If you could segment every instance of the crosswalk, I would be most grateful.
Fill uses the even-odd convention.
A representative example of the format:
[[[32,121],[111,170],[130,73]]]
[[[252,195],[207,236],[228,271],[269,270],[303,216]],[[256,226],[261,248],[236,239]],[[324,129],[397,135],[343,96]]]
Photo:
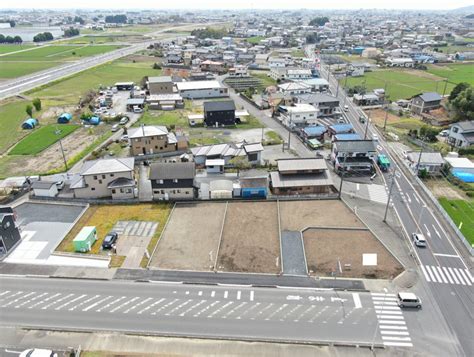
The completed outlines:
[[[384,346],[413,347],[411,339],[402,311],[398,305],[395,294],[377,293],[372,293],[371,295],[377,317],[379,329]]]
[[[461,285],[470,286],[474,283],[474,279],[469,270],[467,269],[447,267],[436,266],[426,265],[422,265],[421,269],[425,278],[427,282]]]
[[[370,184],[372,185],[367,185],[368,192],[369,194],[370,200],[376,202],[386,204],[388,199],[388,196],[385,185]]]

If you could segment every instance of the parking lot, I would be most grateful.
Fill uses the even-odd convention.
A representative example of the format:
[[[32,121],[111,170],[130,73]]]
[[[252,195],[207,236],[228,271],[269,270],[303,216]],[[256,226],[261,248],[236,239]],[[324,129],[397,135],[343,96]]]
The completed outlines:
[[[72,227],[74,222],[84,213],[86,207],[83,205],[76,205],[37,203],[23,203],[15,208],[17,216],[17,221],[21,229],[22,241],[10,255],[4,261],[11,263],[42,264],[51,264],[53,259],[50,256],[53,251]],[[66,261],[63,262],[67,265]]]

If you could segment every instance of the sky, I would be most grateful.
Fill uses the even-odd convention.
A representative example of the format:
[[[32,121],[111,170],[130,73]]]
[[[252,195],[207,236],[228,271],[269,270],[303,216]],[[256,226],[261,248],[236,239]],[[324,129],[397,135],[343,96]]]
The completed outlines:
[[[398,0],[394,1],[366,0],[333,0],[329,1],[307,0],[240,0],[236,1],[214,0],[181,0],[173,2],[156,0],[143,0],[139,1],[135,0],[85,0],[69,2],[61,0],[22,0],[13,7],[27,9],[36,8],[40,9],[51,8],[93,8],[116,9],[136,9],[140,8],[145,9],[204,9],[298,9],[302,8],[315,9],[421,9],[429,10],[448,9],[455,9],[460,7],[472,5],[472,0],[458,0],[444,1],[422,0]]]

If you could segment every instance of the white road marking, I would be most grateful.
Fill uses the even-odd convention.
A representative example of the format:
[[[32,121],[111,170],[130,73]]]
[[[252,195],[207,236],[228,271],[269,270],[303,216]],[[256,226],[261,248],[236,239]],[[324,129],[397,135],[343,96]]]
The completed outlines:
[[[387,334],[394,335],[409,336],[409,332],[405,331],[390,331],[382,330],[380,331],[382,335]]]
[[[380,319],[387,319],[400,320],[404,320],[404,318],[403,316],[393,315],[384,314],[380,315],[377,315],[377,318]]]
[[[221,302],[219,301],[215,301],[209,305],[206,306],[201,310],[197,312],[192,316],[197,317],[200,315],[204,312],[208,310],[217,304]]]
[[[453,269],[462,285],[466,285],[466,283],[465,283],[463,278],[460,274],[458,270],[459,269],[454,268]]]
[[[8,291],[8,290],[0,294],[0,297],[11,292],[12,291]]]
[[[455,273],[454,273],[452,268],[448,267],[448,269],[452,276],[456,284],[459,284],[459,281]]]
[[[409,337],[398,337],[386,336],[382,336],[382,339],[386,340],[399,341],[411,341],[411,338]]]
[[[428,228],[426,224],[424,224],[425,230],[426,228],[427,234],[430,238],[431,237],[431,233]]]
[[[60,293],[56,293],[56,294],[49,297],[42,301],[40,301],[28,307],[30,309],[31,309],[37,306],[46,302],[47,302],[53,298],[57,297],[58,296],[62,294]]]
[[[426,280],[428,281],[426,282],[431,282],[431,280],[427,273],[427,272],[424,266],[422,265],[421,264],[421,268]]]
[[[241,293],[240,289],[237,293],[237,300],[240,300],[241,298]]]
[[[413,347],[413,345],[412,343],[404,342],[384,342],[385,347],[386,346],[390,346],[407,347]]]
[[[215,297],[215,291],[212,291],[211,293],[211,297]]]
[[[152,313],[151,314],[151,315],[155,315],[162,311],[164,309],[172,305],[180,300],[181,299],[175,299],[170,302],[169,302],[162,306],[158,309]]]
[[[225,291],[224,294],[224,298],[227,299],[228,297],[228,291]]]
[[[426,269],[430,276],[431,280],[431,281],[436,282],[435,276],[434,275],[431,271],[431,270],[430,266],[425,266]]]
[[[353,298],[355,307],[357,309],[362,308],[362,305],[360,297],[358,293],[352,293]]]
[[[206,300],[201,300],[201,301],[191,306],[186,310],[179,315],[179,316],[183,316],[187,313],[196,308],[198,308],[198,307],[208,301]]]
[[[441,236],[439,232],[433,224],[432,225],[432,226],[435,232],[438,236],[440,239],[441,237]]]
[[[165,316],[169,316],[183,307],[194,301],[192,299],[188,299],[190,300],[187,300],[175,307],[167,313],[165,313]]]
[[[416,191],[413,195],[415,199],[418,203],[419,205],[420,203],[420,201],[417,196]],[[398,171],[397,172],[398,174]]]
[[[81,295],[55,308],[55,310],[59,310],[68,305],[88,295],[86,294],[82,294],[84,295]]]
[[[393,311],[399,311],[401,310],[399,306],[398,305],[396,306],[380,306],[378,305],[374,307],[377,309],[379,308],[384,310],[385,312],[386,310]]]
[[[250,293],[250,301],[254,301],[254,292],[253,289]]]
[[[108,303],[104,306],[100,308],[97,310],[95,311],[100,312],[105,309],[112,305],[113,305],[126,298],[126,296],[121,296],[123,297],[120,297]]]
[[[380,325],[380,329],[383,330],[407,330],[407,327],[405,326],[398,326],[384,325]]]
[[[463,276],[467,284],[467,285],[471,286],[472,285],[470,280],[463,270],[459,269],[458,268],[459,273]]]
[[[474,277],[473,277],[468,269],[465,269],[465,271],[470,279],[473,284],[474,282]]]
[[[198,296],[202,296],[203,292],[201,291],[199,291],[198,294]]]
[[[397,296],[395,294],[383,293],[373,293],[372,291],[371,295],[372,295],[374,299],[374,296],[382,296],[393,297]]]
[[[394,301],[398,300],[394,297],[372,297],[372,300],[375,301],[379,302],[384,301]]]
[[[434,256],[450,257],[455,258],[460,258],[459,255],[446,254],[438,253],[433,253]]]
[[[230,301],[228,302],[214,311],[209,315],[208,314],[207,318],[211,318],[213,317],[224,309],[233,304],[233,303],[234,302]]]
[[[147,298],[124,311],[123,313],[125,314],[144,304],[149,301],[153,299],[150,297],[151,298]]]
[[[43,310],[46,309],[55,304],[65,300],[66,299],[71,297],[75,295],[73,294],[69,294],[65,296],[44,306],[42,308]]]
[[[444,283],[448,283],[448,282],[445,276],[444,275],[442,268],[439,266],[436,267],[436,268]]]
[[[141,314],[146,311],[160,303],[164,301],[165,300],[167,299],[164,298],[162,298],[158,300],[153,303],[154,304],[149,305],[143,309],[137,312],[137,314]]]
[[[390,305],[394,306],[398,305],[397,302],[385,301],[386,302],[382,301],[373,301],[374,305]]]
[[[91,305],[90,305],[85,309],[82,311],[87,311],[95,307],[100,304],[105,302],[111,298],[115,297],[113,296],[108,296],[96,302]],[[96,311],[98,311],[97,309]]]
[[[443,270],[448,279],[450,284],[454,284],[454,282],[449,273],[449,272],[446,267],[442,267]]]
[[[411,204],[411,202],[412,202],[410,197],[408,193],[406,193],[406,197],[409,203]]]
[[[23,300],[32,295],[36,293],[37,292],[31,292],[27,294],[19,297],[16,299],[2,306],[2,307],[6,307],[15,303],[21,300]]]
[[[441,282],[440,283],[442,282],[441,277],[440,277],[436,268],[436,266],[433,266],[431,267],[434,274],[436,276],[437,282]]]
[[[126,301],[120,305],[118,306],[117,306],[108,312],[112,313],[120,309],[121,308],[130,304],[138,299],[139,299],[139,297],[135,297],[131,299]]]
[[[48,293],[43,293],[41,294],[36,296],[31,299],[28,300],[14,307],[17,308],[18,308],[27,304],[31,302],[33,302],[37,300],[46,295],[48,295]]]
[[[405,321],[391,320],[379,320],[379,323],[382,324],[387,324],[402,325],[406,325]]]
[[[400,311],[395,311],[391,310],[387,311],[385,309],[383,310],[375,310],[376,314],[396,314],[400,315],[403,313]]]

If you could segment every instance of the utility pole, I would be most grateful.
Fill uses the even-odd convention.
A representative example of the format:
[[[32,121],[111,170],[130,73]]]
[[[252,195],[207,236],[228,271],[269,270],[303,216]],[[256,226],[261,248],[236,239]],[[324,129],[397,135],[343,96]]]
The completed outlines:
[[[422,144],[421,148],[421,152],[420,150],[419,157],[417,162],[416,171],[416,176],[420,175],[419,174],[419,167],[421,160],[422,155],[424,146]]]
[[[369,111],[367,121],[367,122],[364,135],[364,140],[368,139],[367,138],[368,128],[370,119],[370,115],[371,113],[369,109]]]
[[[342,168],[341,176],[341,180],[339,190],[339,199],[341,198],[342,192],[342,188],[343,182],[345,171],[345,167],[346,157],[347,153],[344,153],[344,158]],[[337,160],[337,155],[336,158]]]
[[[392,175],[392,179],[389,191],[388,200],[387,198],[387,203],[384,216],[383,222],[387,223],[386,222],[386,220],[388,212],[390,202],[393,188],[395,182],[395,178],[396,170],[394,170]]]
[[[447,86],[447,82],[448,84],[447,80],[446,78],[444,87],[443,91],[443,95],[442,96],[444,97],[446,92]]]
[[[330,80],[330,72],[331,64],[329,64],[328,67],[328,83]]]
[[[62,144],[62,140],[60,136],[61,132],[61,130],[56,126],[55,134],[59,136],[59,142],[62,155],[65,167],[66,172],[68,171],[68,167],[67,162],[64,151]]]
[[[339,80],[337,80],[337,86],[336,95],[336,99],[338,97],[339,87]]]
[[[383,129],[385,133],[386,130],[386,125],[388,117],[388,103],[387,106],[385,108],[385,113],[384,124]]]

